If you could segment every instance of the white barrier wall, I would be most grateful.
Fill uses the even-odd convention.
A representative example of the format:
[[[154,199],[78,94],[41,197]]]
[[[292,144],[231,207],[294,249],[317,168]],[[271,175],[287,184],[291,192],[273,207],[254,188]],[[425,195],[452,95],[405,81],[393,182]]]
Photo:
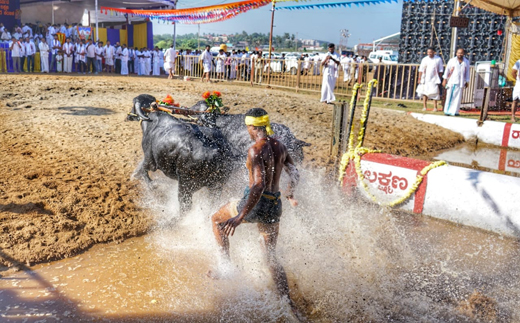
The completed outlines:
[[[437,125],[461,134],[466,140],[478,138],[478,140],[490,144],[505,147],[520,148],[520,124],[515,124],[492,121],[485,121],[481,127],[478,128],[476,120],[458,117],[454,117],[416,113],[408,113],[418,120]]]
[[[401,209],[431,216],[515,237],[520,237],[520,178],[513,177],[452,166],[444,165],[432,170],[426,175],[416,191],[407,201],[397,207]],[[385,205],[404,196],[415,181],[417,175],[429,162],[385,154],[376,154],[365,154],[362,158],[360,166],[369,192],[379,204]],[[368,198],[371,198],[360,182],[355,170],[353,162],[350,162],[343,180],[343,188],[348,192],[351,187],[355,187]]]
[[[495,148],[480,148],[476,150],[467,147],[463,147],[462,149],[444,152],[435,157],[435,159],[447,161],[447,162],[460,163],[468,165],[474,165],[500,171],[506,171],[514,173],[520,173],[520,151]]]

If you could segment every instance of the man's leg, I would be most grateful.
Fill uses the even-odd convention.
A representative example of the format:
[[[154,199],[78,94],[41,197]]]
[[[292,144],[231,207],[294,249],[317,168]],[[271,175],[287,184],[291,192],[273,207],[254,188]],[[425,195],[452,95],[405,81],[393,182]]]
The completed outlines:
[[[438,111],[438,100],[434,100],[434,111]]]
[[[287,277],[284,269],[276,257],[276,248],[279,229],[279,223],[269,224],[258,223],[258,229],[264,240],[264,250],[269,269],[277,288],[280,297],[286,296],[293,312],[300,320],[301,315],[290,297]]]
[[[512,112],[511,119],[512,122],[516,122],[515,113],[518,100],[513,100],[511,111]]]
[[[229,245],[229,239],[220,228],[220,224],[224,222],[233,217],[235,212],[231,209],[234,207],[234,203],[228,203],[222,207],[211,217],[213,232],[216,240],[218,244],[221,249],[222,255],[228,260],[230,260]]]
[[[427,109],[427,98],[428,100],[427,96],[423,95],[423,111],[426,111]]]

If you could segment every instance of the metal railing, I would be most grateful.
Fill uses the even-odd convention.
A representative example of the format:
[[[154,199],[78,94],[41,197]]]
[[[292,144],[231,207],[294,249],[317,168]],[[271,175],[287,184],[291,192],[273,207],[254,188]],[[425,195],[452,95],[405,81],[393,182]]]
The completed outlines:
[[[262,59],[252,63],[250,59],[244,60],[240,58],[230,58],[223,63],[223,72],[217,74],[215,63],[210,74],[211,80],[226,80],[241,83],[251,84],[257,86],[266,86],[309,92],[321,93],[322,75],[322,68],[318,62],[306,62],[302,60],[290,59]],[[340,65],[338,71],[338,76],[334,92],[338,96],[350,96],[355,83],[366,83],[372,79],[378,79],[378,84],[374,98],[386,100],[407,100],[418,101],[422,99],[416,94],[419,74],[419,64],[399,64],[393,65],[365,63],[352,63],[346,68]],[[176,62],[176,74],[182,76],[188,75],[194,78],[200,78],[204,74],[198,56],[179,56]],[[470,82],[469,87],[463,90],[462,104],[471,105],[473,101],[474,77],[475,71],[471,66],[470,75]],[[366,88],[362,87],[359,96],[364,97]]]

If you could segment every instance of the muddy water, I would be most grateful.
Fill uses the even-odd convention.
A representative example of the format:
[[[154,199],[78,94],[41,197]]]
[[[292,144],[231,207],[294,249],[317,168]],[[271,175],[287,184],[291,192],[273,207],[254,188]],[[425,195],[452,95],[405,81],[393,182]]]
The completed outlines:
[[[519,242],[493,234],[423,217],[392,213],[357,201],[348,200],[338,189],[323,179],[319,173],[304,171],[297,194],[300,198],[300,206],[294,209],[285,204],[278,246],[278,255],[287,272],[293,299],[311,322],[446,322],[477,321],[520,322],[520,256]],[[245,174],[238,174],[219,198],[212,196],[205,190],[196,193],[193,211],[181,218],[177,211],[176,184],[159,175],[156,190],[145,191],[142,202],[157,218],[157,229],[153,233],[118,244],[98,245],[78,257],[22,269],[18,272],[3,272],[0,281],[0,321],[55,322],[71,322],[97,320],[117,321],[282,322],[293,320],[286,301],[278,297],[262,256],[259,237],[255,225],[241,224],[231,242],[233,266],[222,266],[211,231],[209,216],[221,203],[215,200],[240,196]],[[221,271],[227,279],[214,281],[205,276],[208,269]]]

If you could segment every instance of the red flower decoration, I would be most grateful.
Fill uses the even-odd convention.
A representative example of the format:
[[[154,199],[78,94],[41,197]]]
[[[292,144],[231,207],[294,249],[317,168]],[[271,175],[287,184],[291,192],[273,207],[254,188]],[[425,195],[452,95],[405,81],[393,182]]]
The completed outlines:
[[[168,94],[166,98],[161,101],[169,105],[173,105],[174,101],[174,100],[170,94]]]
[[[213,94],[214,95],[218,96],[216,97],[221,97],[221,93],[217,91],[214,91]]]
[[[207,92],[204,92],[202,96],[204,99],[208,99],[210,96],[211,95],[209,91],[205,91]]]

